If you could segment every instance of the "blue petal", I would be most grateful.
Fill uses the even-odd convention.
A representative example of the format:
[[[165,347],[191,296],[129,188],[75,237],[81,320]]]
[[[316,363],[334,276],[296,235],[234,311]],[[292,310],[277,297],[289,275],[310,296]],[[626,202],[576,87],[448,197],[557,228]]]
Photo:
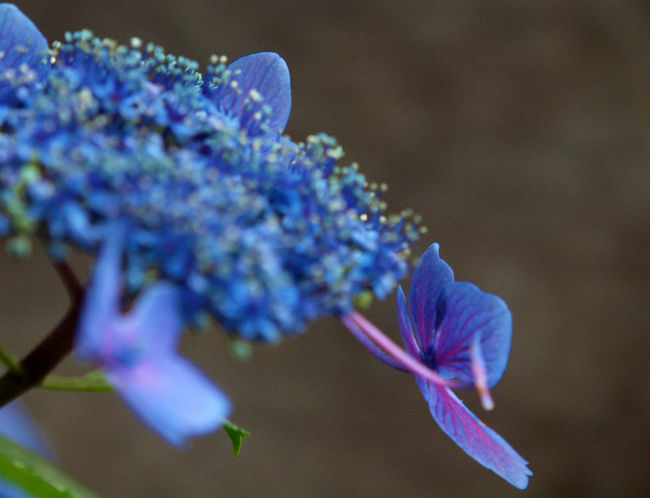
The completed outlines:
[[[507,306],[499,297],[485,293],[472,284],[463,282],[446,286],[439,295],[437,304],[436,315],[439,322],[434,344],[436,365],[442,375],[455,377],[461,381],[472,382],[473,376],[471,367],[470,348],[476,337],[480,339],[480,350],[486,370],[488,387],[493,387],[500,379],[506,367],[510,350],[512,337],[512,318]]]
[[[76,350],[80,357],[94,360],[102,364],[116,362],[131,363],[139,361],[140,357],[159,352],[169,352],[175,349],[183,329],[183,323],[180,310],[180,294],[172,284],[161,282],[152,285],[137,299],[130,313],[122,315],[119,308],[121,288],[121,260],[125,226],[121,224],[114,224],[108,228],[106,240],[100,252],[87,293],[80,321]]]
[[[121,262],[125,225],[114,225],[109,229],[107,238],[98,258],[82,313],[77,346],[77,354],[100,364],[105,370],[108,378],[133,409],[142,419],[171,443],[178,446],[183,444],[187,437],[212,431],[221,425],[230,411],[230,402],[197,368],[174,353],[182,328],[179,293],[172,284],[158,283],[149,288],[136,302],[131,312],[123,316],[119,311]]]
[[[36,428],[33,424],[28,413],[24,410],[19,402],[16,401],[0,409],[0,434],[20,445],[45,457],[52,457]],[[31,495],[9,482],[0,480],[0,497],[5,498],[30,498]]]
[[[233,74],[232,80],[237,81],[237,88],[233,89],[230,85],[225,87],[221,96],[220,103],[224,111],[241,118],[245,113],[245,102],[252,90],[257,91],[263,98],[262,103],[269,106],[271,110],[270,127],[273,132],[283,133],[289,118],[291,107],[291,92],[289,71],[286,62],[278,54],[270,52],[264,52],[246,56],[239,59],[230,64],[227,69]],[[242,123],[245,127],[248,123]]]
[[[41,435],[32,421],[30,416],[24,409],[19,401],[14,401],[0,409],[0,434],[14,442],[28,449],[45,457],[51,457],[50,451],[45,444]]]
[[[420,349],[413,331],[404,293],[402,287],[400,286],[397,293],[398,321],[402,337],[406,347],[406,351],[412,356],[417,359],[420,359]]]
[[[135,303],[132,311],[128,314],[115,319],[117,327],[115,339],[121,341],[121,346],[126,349],[134,349],[144,354],[149,354],[162,351],[167,352],[175,349],[183,329],[183,323],[180,312],[180,293],[171,283],[160,282],[150,286]]]
[[[0,4],[0,51],[4,54],[0,59],[0,73],[4,73],[10,69],[19,70],[20,66],[24,64],[30,69],[36,73],[36,77],[40,79],[46,73],[48,65],[41,63],[48,50],[48,43],[35,25],[18,8],[11,4]],[[5,92],[7,83],[0,77],[0,96]]]
[[[439,245],[435,242],[427,250],[420,259],[414,271],[411,283],[410,294],[410,305],[417,336],[421,347],[425,352],[429,352],[433,339],[433,334],[437,324],[436,315],[436,303],[438,296],[444,287],[454,281],[453,271],[447,263],[439,257]]]
[[[528,462],[521,457],[502,437],[484,424],[472,413],[463,404],[449,389],[429,384],[423,380],[418,378],[418,383],[429,405],[433,417],[444,432],[469,455],[485,467],[493,471],[514,486],[520,489],[525,489],[532,474],[531,470],[527,467]]]
[[[33,495],[29,494],[25,491],[15,486],[8,482],[0,480],[0,497],[5,498],[33,498]]]
[[[228,398],[195,367],[185,359],[174,355],[161,355],[141,362],[132,368],[106,369],[107,376],[121,395],[142,420],[174,446],[182,446],[188,437],[204,434],[218,429],[230,414],[231,406]]]
[[[75,349],[80,358],[90,359],[94,358],[97,352],[104,350],[107,340],[111,341],[106,332],[114,326],[115,320],[119,318],[119,306],[121,290],[121,265],[122,249],[125,233],[125,226],[121,224],[114,224],[108,227],[104,244],[100,250],[86,294],[80,318]]]

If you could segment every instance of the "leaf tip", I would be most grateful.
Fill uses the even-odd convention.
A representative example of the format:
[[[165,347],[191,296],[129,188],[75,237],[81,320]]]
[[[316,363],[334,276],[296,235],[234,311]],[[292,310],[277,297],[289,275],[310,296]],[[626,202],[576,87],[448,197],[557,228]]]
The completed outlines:
[[[242,428],[237,426],[229,421],[226,421],[223,426],[224,430],[230,439],[232,443],[233,447],[233,456],[236,457],[239,455],[243,442],[250,434],[250,432]]]

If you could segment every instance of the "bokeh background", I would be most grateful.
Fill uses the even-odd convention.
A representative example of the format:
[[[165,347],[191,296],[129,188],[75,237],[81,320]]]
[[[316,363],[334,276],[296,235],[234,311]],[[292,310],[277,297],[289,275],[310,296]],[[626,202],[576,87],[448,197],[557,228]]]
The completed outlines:
[[[413,206],[430,230],[414,250],[419,253],[435,240],[458,276],[506,299],[514,315],[515,333],[509,368],[494,392],[496,411],[483,414],[471,393],[463,399],[530,461],[534,474],[525,496],[646,497],[649,491],[650,297],[650,4],[643,1],[578,0],[556,1],[406,1],[350,0],[324,2],[31,0],[17,3],[53,42],[67,31],[85,28],[126,43],[133,35],[204,63],[213,52],[234,58],[258,51],[277,51],[286,58],[292,73],[293,109],[287,132],[297,141],[318,130],[334,134],[370,180],[389,184],[388,203],[393,211]],[[222,432],[196,440],[186,451],[177,452],[140,424],[116,396],[33,391],[25,398],[57,453],[62,467],[105,497],[339,497],[507,497],[521,494],[464,455],[436,426],[411,376],[392,371],[365,352],[334,318],[314,324],[308,334],[273,347],[257,347],[249,364],[229,360],[221,333],[186,337],[182,347],[231,395],[235,405],[233,420],[253,432],[236,460]],[[0,255],[1,339],[23,355],[63,314],[67,304],[62,288],[41,252],[24,264]],[[371,307],[369,314],[387,333],[397,336],[394,296]]]

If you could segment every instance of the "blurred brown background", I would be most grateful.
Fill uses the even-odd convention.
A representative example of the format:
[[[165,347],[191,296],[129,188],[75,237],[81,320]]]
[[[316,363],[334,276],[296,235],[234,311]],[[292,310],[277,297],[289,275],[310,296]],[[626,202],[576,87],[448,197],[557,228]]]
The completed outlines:
[[[534,474],[525,496],[645,496],[649,491],[649,370],[650,97],[650,6],[645,1],[434,1],[229,2],[32,0],[17,3],[53,42],[67,31],[85,28],[126,43],[133,35],[204,63],[213,52],[234,58],[258,51],[274,50],[285,56],[292,73],[293,109],[287,132],[297,141],[318,130],[334,134],[370,180],[389,183],[388,200],[393,211],[411,207],[422,214],[430,233],[415,247],[418,254],[435,240],[458,276],[506,299],[514,315],[515,333],[509,369],[495,392],[496,411],[484,414],[470,393],[467,404],[529,460]],[[470,497],[507,497],[520,493],[466,456],[435,425],[412,377],[389,370],[364,351],[334,318],[315,324],[305,336],[271,347],[256,347],[253,362],[238,365],[228,360],[220,333],[185,337],[184,348],[231,396],[236,407],[232,419],[253,432],[236,460],[223,433],[198,439],[187,451],[177,452],[140,424],[117,396],[32,392],[25,398],[59,454],[61,466],[105,497],[339,497]],[[16,263],[0,255],[2,339],[23,355],[64,312],[66,304],[60,284],[40,252],[28,263]],[[386,332],[397,335],[394,297],[374,305],[368,313]]]

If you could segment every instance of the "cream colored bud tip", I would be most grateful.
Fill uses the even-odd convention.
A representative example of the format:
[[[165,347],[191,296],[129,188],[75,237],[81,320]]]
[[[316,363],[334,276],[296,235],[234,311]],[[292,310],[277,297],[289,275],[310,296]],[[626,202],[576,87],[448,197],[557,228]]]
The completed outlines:
[[[479,389],[479,395],[482,406],[484,410],[489,411],[493,410],[495,405],[492,397],[490,392],[487,388]]]

